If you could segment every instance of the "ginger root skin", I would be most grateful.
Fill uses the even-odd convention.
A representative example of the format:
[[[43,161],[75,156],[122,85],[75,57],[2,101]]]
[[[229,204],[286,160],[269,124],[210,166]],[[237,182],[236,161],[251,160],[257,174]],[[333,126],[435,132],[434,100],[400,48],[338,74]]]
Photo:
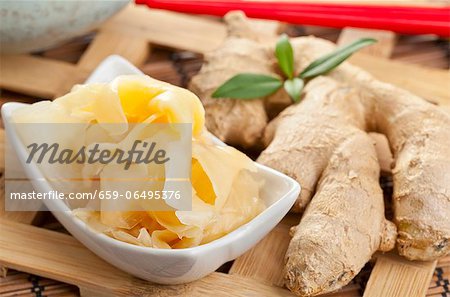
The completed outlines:
[[[364,118],[360,116],[363,106],[357,107],[361,104],[355,93],[349,88],[342,88],[334,81],[327,79],[321,79],[313,81],[305,89],[306,95],[300,107],[294,105],[286,109],[273,121],[268,125],[265,135],[265,141],[271,144],[262,152],[257,161],[282,172],[296,179],[302,185],[302,191],[293,208],[294,211],[303,211],[310,201],[318,180],[328,163],[334,148],[352,132],[347,129],[336,130],[336,120],[341,123],[348,122],[347,126],[355,126],[364,131],[365,127]]]
[[[432,261],[450,253],[450,115],[443,110],[417,96],[395,86],[378,81],[366,72],[347,63],[336,70],[331,76],[346,83],[359,90],[361,100],[368,108],[365,113],[371,116],[374,122],[369,129],[384,134],[388,138],[391,150],[394,156],[393,180],[394,186],[393,199],[394,221],[398,229],[397,247],[399,254],[410,260]]]
[[[365,108],[361,104],[355,91],[327,77],[318,77],[310,82],[305,89],[305,98],[301,104],[289,107],[277,117],[277,125],[271,144],[259,157],[258,161],[270,166],[281,166],[291,176],[295,174],[304,180],[303,187],[309,190],[303,197],[309,201],[311,191],[316,193],[306,210],[299,225],[292,230],[294,234],[286,254],[285,282],[288,288],[300,296],[312,296],[336,290],[349,282],[370,259],[374,252],[379,249],[386,251],[394,247],[396,234],[394,225],[384,219],[384,205],[382,191],[379,185],[379,167],[372,139],[364,130],[366,126],[365,119],[360,111]]]
[[[366,72],[348,63],[344,63],[327,75],[327,76],[358,93],[359,103],[347,109],[358,109],[361,117],[365,118],[365,130],[384,134],[388,138],[394,158],[393,178],[394,184],[393,202],[394,212],[394,220],[399,232],[397,243],[399,254],[411,260],[435,260],[450,253],[450,115],[444,111],[409,92],[376,79]],[[311,37],[299,37],[291,40],[299,72],[311,61],[332,51],[335,47],[333,43],[322,39]],[[306,186],[307,192],[300,195],[296,210],[301,211],[308,203],[314,183],[302,174],[294,174],[284,171]],[[271,152],[270,166],[276,169],[284,169],[283,158],[290,153],[281,146],[274,148],[271,143],[267,149]],[[268,126],[265,133],[266,144],[279,132],[277,126],[283,121],[276,117]],[[315,163],[320,169],[323,165],[323,160],[312,154]],[[290,151],[296,154],[309,144],[303,144]],[[299,154],[298,163],[303,164],[306,154]],[[317,168],[311,172],[317,177]],[[283,140],[278,138],[277,142],[281,144]],[[305,170],[310,171],[310,167],[306,166]],[[277,155],[281,156],[277,163]],[[321,90],[314,91],[319,94]],[[322,152],[328,152],[325,148]]]
[[[206,124],[207,129],[224,142],[246,148],[258,146],[268,121],[263,100],[236,100],[211,98],[211,94],[226,81],[235,75],[243,72],[273,75],[273,66],[276,59],[264,40],[259,40],[258,35],[251,29],[247,20],[242,12],[232,12],[224,16],[228,26],[228,36],[220,48],[205,55],[205,61],[199,73],[193,77],[188,88],[195,93],[201,100],[205,108]]]
[[[300,296],[312,296],[335,290],[346,284],[353,277],[376,250],[388,251],[396,244],[400,254],[411,260],[434,260],[450,252],[450,116],[422,99],[394,86],[380,82],[364,71],[345,62],[325,77],[318,77],[307,84],[303,101],[298,105],[289,107],[271,122],[266,129],[264,139],[268,146],[257,160],[297,179],[306,191],[301,193],[294,210],[301,211],[308,207],[295,231],[286,256],[286,286]],[[356,204],[362,196],[351,192],[355,185],[347,185],[342,178],[348,175],[347,163],[341,159],[335,173],[331,164],[352,150],[354,160],[352,172],[365,172],[360,174],[353,174],[364,180],[359,182],[359,190],[368,188],[367,181],[378,186],[378,179],[367,173],[369,169],[379,172],[378,163],[371,162],[367,152],[357,151],[363,149],[342,145],[353,138],[351,131],[356,130],[364,134],[369,131],[382,133],[388,138],[394,157],[393,177],[394,181],[394,219],[399,231],[396,239],[394,225],[384,219],[384,207],[371,209],[378,214],[377,224],[373,221],[369,224],[366,217],[349,208],[349,200]],[[292,40],[295,54],[304,53],[297,68],[301,70],[313,60],[333,50],[335,45],[327,41],[311,37],[303,37]],[[339,222],[360,228],[358,224],[368,224],[375,227],[371,230],[365,230],[368,237],[377,239],[374,245],[369,246],[363,238],[348,240],[348,234],[339,230]],[[361,209],[380,198],[376,192],[362,192],[374,194],[367,195]],[[333,203],[339,196],[343,205],[324,210],[322,205]],[[358,140],[360,146],[370,147],[369,140]],[[342,186],[330,191],[336,180]],[[313,192],[317,193],[308,206]],[[334,223],[323,225],[326,220]],[[367,164],[358,165],[358,160]],[[335,221],[338,215],[344,216]],[[350,250],[353,255],[347,256]],[[334,97],[341,99],[330,100]]]
[[[306,210],[300,223],[297,227],[286,254],[285,281],[287,287],[299,296],[314,296],[336,290],[349,283],[370,259],[374,252],[379,249],[388,250],[394,247],[396,231],[393,224],[385,220],[382,192],[378,184],[379,169],[375,151],[371,145],[372,141],[363,131],[354,129],[352,134],[339,145],[332,157],[319,182],[317,192]],[[355,158],[355,153],[362,158]]]
[[[382,109],[390,107],[385,114],[378,113],[377,117],[383,118],[379,122],[377,129],[388,136],[395,160],[393,171],[394,192],[393,196],[394,218],[399,230],[399,237],[397,242],[399,254],[411,260],[431,261],[450,253],[450,116],[434,106],[407,92],[383,83],[374,83],[368,91],[377,98],[381,98],[378,104]],[[394,107],[389,102],[394,99],[398,106]]]

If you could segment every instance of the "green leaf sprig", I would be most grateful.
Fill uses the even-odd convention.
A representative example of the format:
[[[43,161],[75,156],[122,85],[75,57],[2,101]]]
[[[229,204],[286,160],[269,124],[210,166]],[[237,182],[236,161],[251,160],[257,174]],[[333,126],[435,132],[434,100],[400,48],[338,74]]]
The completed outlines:
[[[294,56],[292,46],[287,35],[282,34],[276,44],[275,53],[279,67],[285,77],[284,79],[270,75],[250,73],[243,73],[235,75],[220,86],[212,95],[213,98],[225,98],[250,100],[271,95],[283,87],[294,102],[299,102],[303,88],[307,81],[313,78],[327,73],[334,69],[347,59],[354,53],[359,50],[376,42],[376,39],[366,38],[360,39],[346,46],[336,50],[314,61],[305,68],[299,75],[295,76],[294,61]]]

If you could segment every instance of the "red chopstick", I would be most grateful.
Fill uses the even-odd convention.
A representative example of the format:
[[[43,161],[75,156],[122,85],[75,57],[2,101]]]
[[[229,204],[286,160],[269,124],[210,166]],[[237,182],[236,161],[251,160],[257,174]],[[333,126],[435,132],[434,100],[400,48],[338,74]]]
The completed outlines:
[[[234,0],[226,1],[215,1],[193,0],[188,1],[184,0],[136,0],[136,3],[146,4],[161,5],[194,6],[198,9],[206,9],[214,7],[224,9],[227,11],[235,9],[258,9],[292,11],[301,11],[305,12],[310,11],[325,12],[329,13],[338,12],[365,12],[363,11],[390,13],[409,14],[426,17],[430,15],[449,16],[449,7],[418,7],[396,6],[364,5],[358,5],[342,4],[338,5],[334,4],[312,3],[278,2],[266,2]]]
[[[357,16],[361,13],[370,15],[370,17],[382,17],[386,18],[391,17],[398,19],[417,20],[432,20],[436,22],[450,20],[449,8],[425,9],[426,10],[401,6],[385,8],[387,7],[373,6],[328,5],[318,4],[303,4],[288,2],[279,2],[283,5],[277,5],[276,9],[265,2],[223,1],[218,1],[210,2],[194,0],[189,1],[177,0],[158,0],[148,1],[144,0],[147,4],[152,3],[152,7],[158,7],[162,5],[168,9],[196,13],[212,14],[222,16],[228,11],[242,9],[244,10],[251,9],[253,13],[264,14],[264,10],[268,14],[274,12],[285,12],[289,14],[293,12],[319,14],[328,14],[333,15],[337,13],[341,15]]]
[[[430,13],[434,14],[439,12],[449,15],[449,7],[423,7],[415,6],[411,7],[405,6],[393,6],[371,5],[338,4],[328,3],[287,2],[279,1],[272,2],[266,1],[254,1],[238,0],[220,1],[198,0],[136,0],[136,3],[141,4],[160,4],[195,5],[198,7],[219,7],[232,9],[247,8],[264,8],[273,10],[275,6],[277,10],[281,9],[283,10],[288,9],[291,11],[301,11],[313,9],[320,11],[341,10],[351,10],[356,11],[369,10],[376,10],[398,12],[406,12],[422,14],[426,14]]]
[[[267,2],[231,0],[227,1],[204,1],[192,0],[188,1],[174,0],[135,0],[139,4],[145,4],[152,8],[166,9],[179,12],[222,16],[232,10],[243,10],[248,17],[277,20],[290,23],[341,28],[346,27],[353,27],[388,30],[401,33],[414,34],[434,34],[446,37],[450,36],[450,7],[415,7],[393,6],[359,5],[341,4],[343,5],[287,2]]]

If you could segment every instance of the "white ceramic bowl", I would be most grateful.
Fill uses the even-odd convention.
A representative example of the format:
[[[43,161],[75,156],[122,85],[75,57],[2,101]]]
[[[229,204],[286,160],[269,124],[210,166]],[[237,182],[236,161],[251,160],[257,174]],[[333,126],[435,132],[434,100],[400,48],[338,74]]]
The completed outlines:
[[[296,181],[285,175],[258,163],[258,177],[266,182],[261,192],[261,196],[267,206],[265,210],[249,222],[223,237],[209,243],[197,247],[175,250],[157,249],[137,246],[119,241],[97,232],[86,226],[84,222],[75,217],[61,200],[45,200],[47,204],[52,202],[53,213],[69,232],[100,257],[117,267],[135,276],[154,282],[164,284],[177,284],[189,282],[201,278],[214,271],[223,264],[238,257],[248,250],[263,238],[270,230],[274,228],[289,210],[300,193],[300,186]],[[108,82],[121,74],[137,74],[141,73],[138,69],[119,56],[110,56],[96,69],[87,82]],[[17,136],[11,121],[11,113],[16,109],[24,105],[20,103],[5,103],[1,111],[9,141],[17,153],[20,162],[24,165],[27,154],[26,149]],[[34,180],[33,185],[37,191],[47,192],[52,190],[50,185],[46,182],[38,168],[33,164],[28,164],[25,168],[25,172],[29,178]]]
[[[92,0],[71,0],[67,1],[45,0],[30,0],[26,1],[10,0],[0,0],[0,48],[3,53],[21,53],[45,49],[56,45],[76,36],[86,33],[99,25],[127,4],[130,0],[110,0],[106,1]]]

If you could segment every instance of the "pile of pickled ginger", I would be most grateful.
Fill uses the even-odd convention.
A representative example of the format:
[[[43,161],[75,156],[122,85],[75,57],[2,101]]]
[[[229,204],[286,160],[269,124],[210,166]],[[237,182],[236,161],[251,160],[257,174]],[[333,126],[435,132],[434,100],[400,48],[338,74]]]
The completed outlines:
[[[13,120],[18,123],[82,123],[73,131],[63,131],[56,129],[41,133],[51,133],[52,137],[62,143],[76,140],[86,145],[101,141],[107,142],[110,146],[123,140],[117,134],[124,133],[131,123],[192,123],[192,156],[191,165],[192,211],[169,210],[165,211],[144,210],[132,211],[102,211],[101,205],[96,211],[85,207],[73,209],[74,214],[92,228],[118,240],[140,246],[171,249],[186,248],[207,243],[223,236],[249,221],[259,214],[265,207],[260,195],[261,182],[255,179],[256,166],[252,160],[234,148],[216,144],[206,130],[204,110],[199,99],[190,91],[141,75],[129,75],[118,77],[110,83],[77,85],[66,95],[51,101],[43,101],[18,109],[13,115]],[[124,173],[112,164],[97,165],[81,164],[74,164],[72,170],[79,172],[82,177],[99,179],[101,189],[107,189],[113,185],[108,181]],[[127,174],[146,175],[151,176],[155,168],[142,164],[136,165]],[[123,131],[104,129],[100,131],[89,127],[103,123],[116,123],[123,124]],[[110,201],[100,201],[100,203],[115,203]],[[39,137],[39,135],[28,135],[27,137]]]

